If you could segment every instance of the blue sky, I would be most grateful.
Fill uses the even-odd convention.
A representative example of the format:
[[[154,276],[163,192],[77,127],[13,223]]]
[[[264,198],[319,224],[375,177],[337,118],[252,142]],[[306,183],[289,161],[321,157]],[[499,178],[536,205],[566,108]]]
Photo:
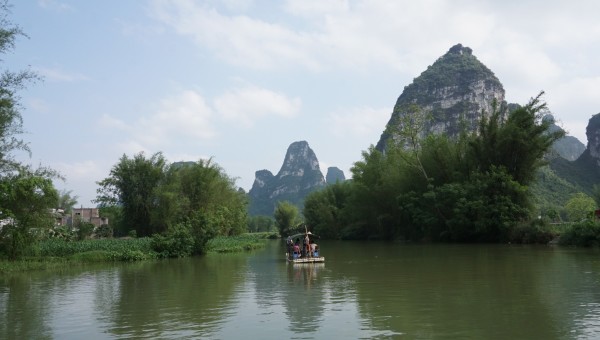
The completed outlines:
[[[585,128],[590,117],[600,111],[600,1],[470,1],[298,0],[280,1],[234,0],[178,1],[154,0],[120,1],[14,0],[11,17],[30,37],[18,39],[15,51],[2,57],[3,67],[15,70],[31,67],[45,79],[21,92],[26,141],[30,142],[32,157],[21,156],[28,162],[49,166],[61,172],[67,180],[55,182],[58,189],[72,190],[82,206],[91,206],[96,194],[96,182],[105,178],[123,154],[131,156],[143,150],[148,155],[161,151],[170,162],[212,157],[247,192],[252,186],[255,171],[265,169],[277,174],[290,143],[305,139],[317,155],[324,173],[329,165],[341,168],[349,178],[352,164],[361,159],[361,152],[378,141],[401,90],[457,42],[472,48],[474,54],[503,82],[508,102],[525,103],[543,89],[551,111],[566,130],[586,144]]]

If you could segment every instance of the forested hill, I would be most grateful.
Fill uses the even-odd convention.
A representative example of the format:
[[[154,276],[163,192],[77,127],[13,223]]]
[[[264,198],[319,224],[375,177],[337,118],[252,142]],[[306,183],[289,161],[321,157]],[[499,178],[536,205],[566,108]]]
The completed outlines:
[[[425,125],[423,134],[436,133],[444,133],[450,136],[458,134],[462,129],[463,123],[468,123],[467,127],[471,132],[476,128],[483,112],[490,114],[493,102],[504,103],[505,92],[502,85],[494,73],[477,59],[470,48],[457,44],[431,65],[409,85],[404,88],[395,105],[390,119],[376,147],[379,150],[385,150],[387,140],[396,138],[404,117],[411,114],[411,106],[415,105],[421,110],[432,115],[431,119]]]

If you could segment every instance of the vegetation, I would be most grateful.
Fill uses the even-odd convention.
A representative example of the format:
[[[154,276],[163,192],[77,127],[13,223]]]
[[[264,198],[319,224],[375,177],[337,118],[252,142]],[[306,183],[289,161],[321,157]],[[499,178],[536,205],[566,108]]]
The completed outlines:
[[[59,193],[58,197],[58,201],[56,205],[57,208],[63,210],[65,214],[69,214],[71,213],[73,208],[77,203],[78,196],[72,196],[72,191],[63,190]]]
[[[175,164],[170,167],[160,152],[147,158],[142,152],[130,158],[123,154],[120,160],[112,169],[109,177],[99,182],[100,187],[96,201],[119,223],[116,227],[120,234],[128,233],[132,230],[138,236],[144,237],[155,235],[155,245],[162,256],[177,257],[204,253],[206,242],[216,235],[229,236],[238,235],[246,230],[246,199],[244,194],[235,188],[234,181],[227,176],[219,166],[210,160]],[[192,240],[192,245],[187,243]]]
[[[560,236],[559,243],[563,245],[571,245],[588,247],[593,246],[600,246],[600,223],[598,220],[586,219],[585,220],[574,223],[567,228]]]
[[[226,253],[246,251],[264,247],[265,243],[265,239],[272,239],[279,238],[279,234],[275,232],[262,232],[260,233],[247,233],[230,237],[219,236],[209,241],[207,245],[207,251],[217,253]]]
[[[271,232],[277,230],[274,219],[272,217],[263,215],[256,216],[248,216],[247,223],[247,232]]]
[[[575,193],[567,202],[565,208],[570,221],[579,222],[586,219],[593,219],[593,213],[597,206],[595,200],[591,197],[583,193]]]
[[[419,131],[422,112],[411,110],[416,116],[412,123],[399,124],[404,130],[396,134],[399,138],[389,142],[384,154],[372,147],[363,154],[363,160],[356,163],[352,169],[354,179],[345,187],[332,187],[309,196],[304,211],[306,221],[317,224],[320,234],[336,237],[362,239],[369,238],[466,242],[504,242],[518,237],[517,226],[529,234],[538,227],[530,222],[536,217],[530,186],[535,180],[538,169],[544,165],[544,156],[554,141],[563,135],[562,131],[548,132],[550,123],[542,121],[542,113],[546,105],[540,101],[541,94],[525,105],[516,109],[509,114],[496,107],[487,119],[482,119],[477,133],[462,132],[455,140],[443,135],[430,135],[421,140]],[[329,225],[319,225],[318,220],[327,220]]]
[[[38,242],[28,250],[24,257],[16,261],[10,261],[0,260],[0,273],[9,273],[36,270],[52,270],[74,265],[95,262],[126,262],[159,259],[169,257],[184,257],[191,254],[190,248],[193,242],[184,230],[176,228],[166,235],[156,235],[152,237],[109,239],[88,239],[81,241],[72,241],[61,238],[51,238]],[[241,252],[265,247],[265,240],[279,238],[279,234],[275,232],[262,232],[260,233],[246,233],[234,236],[218,236],[208,241],[205,250],[209,253],[226,253]]]
[[[0,72],[0,219],[2,226],[0,233],[0,253],[4,253],[8,258],[13,260],[23,256],[36,240],[31,230],[38,228],[47,228],[52,225],[52,217],[50,211],[58,200],[58,194],[51,180],[59,177],[55,171],[42,167],[34,169],[17,161],[15,156],[16,152],[25,152],[31,154],[28,144],[19,137],[24,131],[18,92],[28,84],[39,79],[38,75],[28,70],[14,72],[5,69]],[[17,38],[25,35],[21,29],[10,22],[8,17],[10,7],[7,1],[0,1],[0,53],[5,53],[13,50]]]
[[[285,236],[290,234],[290,233],[296,226],[300,221],[298,208],[293,204],[287,201],[279,201],[274,213],[274,216],[280,235]]]

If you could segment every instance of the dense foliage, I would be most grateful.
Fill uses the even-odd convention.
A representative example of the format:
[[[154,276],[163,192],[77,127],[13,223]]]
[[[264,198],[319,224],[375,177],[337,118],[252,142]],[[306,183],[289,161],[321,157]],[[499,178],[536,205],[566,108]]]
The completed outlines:
[[[263,215],[256,216],[248,216],[247,223],[247,228],[248,232],[269,232],[277,230],[274,219],[272,217]]]
[[[508,115],[500,109],[495,109],[488,118],[482,120],[476,133],[463,133],[454,140],[444,135],[430,135],[420,140],[415,140],[420,134],[414,130],[415,125],[405,124],[410,130],[398,134],[401,138],[389,142],[384,154],[372,147],[363,154],[363,160],[355,163],[351,182],[342,186],[333,186],[307,197],[304,212],[306,221],[317,229],[321,235],[343,238],[370,238],[472,242],[495,242],[509,240],[516,226],[527,224],[532,215],[533,202],[529,186],[534,182],[538,169],[544,164],[543,157],[554,141],[562,136],[562,132],[548,132],[549,123],[542,121],[541,113],[546,105],[540,102],[540,95]]]
[[[290,235],[300,221],[300,218],[298,209],[295,205],[288,201],[280,201],[277,205],[274,212],[274,217],[277,228],[281,236],[284,237]]]
[[[155,235],[154,247],[162,256],[175,257],[203,253],[206,242],[216,235],[236,235],[246,231],[246,199],[244,194],[236,189],[234,183],[217,164],[202,160],[196,162],[178,163],[170,167],[160,152],[147,158],[142,152],[131,158],[124,155],[112,169],[109,177],[99,182],[98,195],[96,201],[102,205],[103,212],[110,214],[119,225],[117,227],[122,234],[133,230],[137,236],[148,236]]]
[[[19,257],[32,245],[35,240],[32,230],[36,228],[49,228],[52,224],[52,217],[49,210],[55,206],[58,199],[58,194],[52,183],[52,178],[60,177],[55,171],[41,167],[34,170],[29,166],[22,164],[16,160],[15,153],[22,152],[31,153],[28,144],[18,137],[24,132],[19,100],[17,92],[27,84],[38,79],[37,74],[28,70],[15,72],[3,69],[0,74],[0,230],[0,252],[12,259]],[[8,17],[10,7],[7,1],[0,1],[0,53],[10,52],[15,46],[16,39],[20,36],[25,36],[21,29],[10,22]]]

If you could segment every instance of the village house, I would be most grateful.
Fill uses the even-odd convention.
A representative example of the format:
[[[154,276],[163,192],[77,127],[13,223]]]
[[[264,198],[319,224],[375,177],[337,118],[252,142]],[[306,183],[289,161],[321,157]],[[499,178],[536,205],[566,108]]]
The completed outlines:
[[[72,227],[76,222],[76,221],[80,221],[92,223],[96,228],[104,224],[108,224],[108,218],[104,217],[100,217],[99,210],[98,208],[73,208],[70,215],[65,215],[62,210],[56,210],[56,226],[63,226],[67,225]]]

